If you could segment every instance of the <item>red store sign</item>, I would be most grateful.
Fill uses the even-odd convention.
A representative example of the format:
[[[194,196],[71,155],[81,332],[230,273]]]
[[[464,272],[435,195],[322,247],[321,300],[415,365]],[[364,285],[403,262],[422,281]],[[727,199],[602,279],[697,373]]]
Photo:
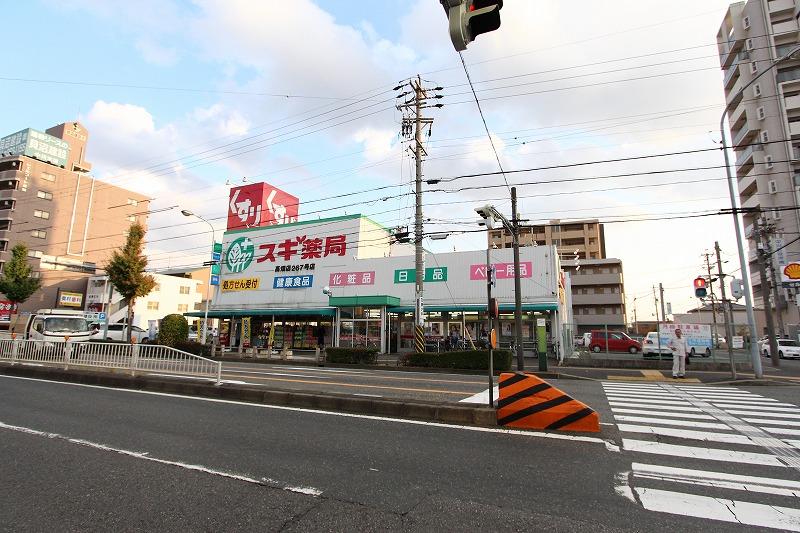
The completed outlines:
[[[227,226],[228,230],[251,227],[259,227],[296,222],[298,218],[299,206],[299,199],[266,183],[262,182],[231,188],[229,197]]]
[[[329,279],[329,285],[332,287],[337,287],[357,285],[374,285],[375,281],[375,271],[371,271],[367,272],[332,273],[331,272]]]
[[[310,237],[303,235],[292,238],[288,238],[279,243],[266,243],[259,246],[262,255],[256,259],[258,264],[267,261],[274,262],[279,259],[290,261],[296,258],[304,260],[319,259],[330,256],[345,256],[347,250],[346,235],[329,236],[324,239]]]

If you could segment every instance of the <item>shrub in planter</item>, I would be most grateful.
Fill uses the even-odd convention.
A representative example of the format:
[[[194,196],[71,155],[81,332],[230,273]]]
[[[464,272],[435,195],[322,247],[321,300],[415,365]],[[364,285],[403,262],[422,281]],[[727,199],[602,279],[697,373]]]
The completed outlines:
[[[488,350],[472,350],[470,351],[457,351],[434,353],[409,353],[400,361],[403,366],[476,370],[488,370]],[[507,371],[511,369],[512,361],[512,353],[506,350],[494,350],[493,355],[493,370],[498,371]]]
[[[198,342],[194,341],[178,341],[173,347],[179,350],[203,357],[211,357],[211,349],[210,345],[204,345]]]
[[[331,347],[326,349],[326,360],[331,363],[346,364],[374,364],[377,359],[378,350],[373,348],[337,348]]]
[[[171,314],[164,317],[161,322],[158,335],[158,343],[167,346],[175,347],[178,342],[186,342],[188,338],[189,328],[188,323],[184,316],[177,314]]]

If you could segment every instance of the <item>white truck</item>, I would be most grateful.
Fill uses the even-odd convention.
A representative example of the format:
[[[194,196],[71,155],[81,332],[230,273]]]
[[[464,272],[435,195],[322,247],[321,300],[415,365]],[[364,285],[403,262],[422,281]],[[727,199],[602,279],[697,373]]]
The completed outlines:
[[[30,340],[64,341],[67,336],[72,342],[88,342],[94,333],[90,327],[90,323],[82,311],[51,309],[41,309],[29,316],[24,333],[24,338]]]
[[[684,324],[666,323],[661,325],[660,333],[662,350],[662,354],[666,352],[665,348],[668,344],[670,340],[675,334],[675,329],[680,329],[682,337],[686,339],[687,348],[690,356],[700,355],[708,358],[711,354],[712,343],[711,332],[711,326],[699,324]],[[658,348],[653,348],[652,352],[656,353]]]

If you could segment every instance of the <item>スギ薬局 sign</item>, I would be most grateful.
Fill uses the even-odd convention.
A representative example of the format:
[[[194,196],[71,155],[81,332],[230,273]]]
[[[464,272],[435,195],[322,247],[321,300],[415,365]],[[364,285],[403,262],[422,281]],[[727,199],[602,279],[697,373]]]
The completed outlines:
[[[291,223],[297,221],[299,208],[299,199],[266,183],[262,182],[233,188],[229,192],[227,230]]]

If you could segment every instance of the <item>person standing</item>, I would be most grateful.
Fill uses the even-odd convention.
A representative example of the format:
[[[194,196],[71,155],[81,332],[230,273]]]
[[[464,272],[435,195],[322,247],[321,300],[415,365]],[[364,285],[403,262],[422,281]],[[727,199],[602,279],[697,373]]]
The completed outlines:
[[[672,353],[673,357],[673,363],[672,378],[685,378],[685,359],[687,352],[686,340],[682,337],[682,333],[680,329],[676,327],[675,334],[671,339],[668,346]]]

